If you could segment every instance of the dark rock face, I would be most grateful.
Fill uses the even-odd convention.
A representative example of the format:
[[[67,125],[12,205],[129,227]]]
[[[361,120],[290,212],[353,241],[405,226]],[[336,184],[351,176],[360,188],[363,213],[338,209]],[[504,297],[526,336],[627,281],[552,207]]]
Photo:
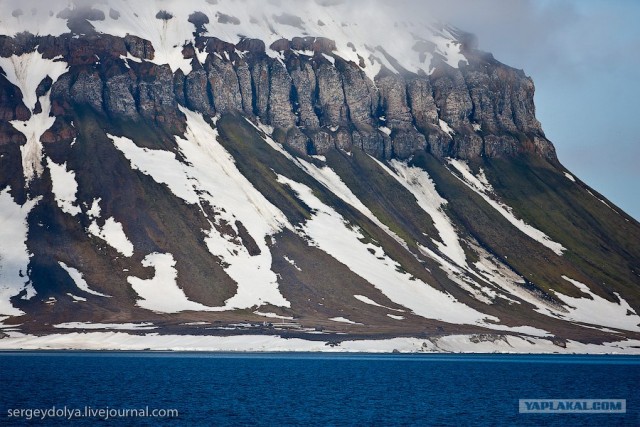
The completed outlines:
[[[296,121],[292,109],[292,102],[291,95],[292,83],[291,78],[284,66],[279,61],[274,61],[270,63],[269,72],[269,79],[268,102],[267,115],[268,123],[277,128],[289,129],[295,126]]]
[[[103,106],[103,82],[99,74],[90,72],[89,70],[81,70],[78,75],[75,81],[69,88],[69,94],[78,104],[87,104],[97,111],[101,110]]]
[[[194,70],[185,77],[185,90],[186,104],[188,108],[210,115],[216,114],[209,100],[209,87],[208,78],[205,70],[201,68],[200,69]]]
[[[136,103],[131,90],[131,78],[126,74],[122,74],[109,78],[105,83],[105,107],[108,112],[112,112],[129,119],[137,119],[137,114]]]
[[[152,45],[149,41],[142,39],[138,37],[127,34],[124,38],[125,45],[128,51],[134,56],[143,59],[148,60],[152,60],[154,57],[154,49]]]
[[[208,78],[210,85],[215,108],[218,113],[222,113],[232,111],[242,111],[242,96],[240,92],[239,80],[238,75],[230,61],[224,61],[215,55],[210,55],[207,60],[205,66],[208,71]]]
[[[19,89],[8,81],[4,75],[0,74],[0,121],[21,120],[27,120],[31,114],[28,109],[24,104],[22,100],[22,95]]]
[[[39,37],[27,34],[0,38],[0,55],[8,56],[38,49],[49,59],[61,54],[71,69],[54,83],[43,81],[43,94],[50,86],[53,115],[63,115],[74,104],[85,105],[107,116],[130,120],[146,119],[170,125],[173,130],[182,128],[178,104],[208,115],[238,112],[274,127],[276,139],[303,153],[323,154],[335,146],[348,151],[355,147],[379,158],[407,158],[417,151],[427,151],[440,158],[449,156],[470,159],[480,157],[507,157],[528,151],[555,161],[555,150],[545,136],[535,115],[533,82],[523,72],[501,64],[490,55],[466,46],[464,52],[469,62],[455,69],[443,62],[437,63],[431,76],[408,73],[395,74],[384,68],[372,82],[358,65],[333,55],[335,43],[327,38],[305,37],[278,40],[270,47],[281,55],[278,59],[267,55],[263,40],[244,39],[234,45],[212,37],[199,36],[209,18],[198,12],[189,17],[196,28],[195,44],[184,45],[183,56],[192,61],[192,69],[187,74],[164,65],[153,65],[154,49],[149,41],[133,36],[121,38],[93,33],[79,38],[68,35]],[[26,119],[30,113],[22,103],[19,91],[0,73],[0,117],[5,120]],[[127,54],[146,61],[140,62],[124,59]],[[200,55],[198,51],[207,53],[206,60]]]

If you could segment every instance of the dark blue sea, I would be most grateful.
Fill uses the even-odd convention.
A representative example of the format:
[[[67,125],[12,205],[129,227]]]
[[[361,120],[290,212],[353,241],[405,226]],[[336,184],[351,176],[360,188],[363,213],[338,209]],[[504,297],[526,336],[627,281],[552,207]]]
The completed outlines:
[[[94,425],[259,426],[395,426],[546,426],[640,426],[640,358],[627,356],[501,355],[367,355],[175,353],[132,352],[0,352],[0,425]],[[626,414],[519,414],[518,400],[531,399],[626,399]]]

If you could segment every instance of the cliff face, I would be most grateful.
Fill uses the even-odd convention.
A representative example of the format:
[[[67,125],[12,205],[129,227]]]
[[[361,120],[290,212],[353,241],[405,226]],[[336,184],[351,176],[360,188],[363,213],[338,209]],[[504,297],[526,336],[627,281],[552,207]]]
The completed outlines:
[[[4,36],[0,41],[0,56],[20,55],[37,50],[45,59],[62,58],[70,67],[51,87],[52,114],[58,118],[60,127],[69,124],[71,111],[77,106],[85,106],[107,117],[136,121],[149,120],[181,133],[184,120],[177,107],[181,105],[210,116],[236,112],[273,127],[276,139],[301,153],[325,154],[333,147],[349,150],[356,147],[378,158],[408,158],[417,151],[426,151],[439,158],[509,157],[521,153],[532,153],[555,161],[555,152],[535,117],[533,81],[522,72],[495,61],[492,56],[463,45],[466,62],[455,68],[436,58],[430,75],[411,73],[396,65],[394,72],[383,68],[373,81],[363,72],[362,65],[347,61],[335,54],[335,44],[331,39],[309,37],[278,40],[269,47],[280,54],[274,58],[265,54],[265,45],[261,40],[245,39],[235,45],[217,39],[198,35],[193,43],[184,46],[183,57],[191,61],[191,70],[186,76],[180,68],[174,73],[168,65],[154,65],[154,47],[147,41],[131,35],[123,38],[94,33],[79,38],[69,33],[57,37],[22,34],[13,38]],[[24,120],[29,114],[14,86],[0,75],[0,114],[3,118]],[[6,129],[1,129],[0,141],[15,139]],[[59,133],[44,138],[53,139],[65,136]]]

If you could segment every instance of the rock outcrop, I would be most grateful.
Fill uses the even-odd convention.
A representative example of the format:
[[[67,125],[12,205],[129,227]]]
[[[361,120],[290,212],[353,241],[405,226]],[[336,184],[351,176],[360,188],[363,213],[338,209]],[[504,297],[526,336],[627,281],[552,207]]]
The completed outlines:
[[[57,37],[24,34],[0,39],[0,55],[6,56],[37,50],[49,59],[60,55],[70,66],[69,71],[52,84],[51,95],[54,115],[62,115],[74,105],[84,105],[108,117],[129,120],[151,120],[177,132],[184,126],[178,105],[209,115],[239,113],[273,127],[276,139],[298,151],[310,154],[323,154],[333,147],[350,150],[356,147],[378,158],[407,158],[417,151],[425,150],[440,158],[508,157],[527,151],[555,161],[555,152],[535,117],[533,82],[522,72],[498,62],[490,55],[463,44],[468,62],[456,69],[437,59],[431,75],[391,71],[385,68],[371,81],[360,65],[334,55],[335,43],[327,38],[302,37],[278,40],[269,47],[278,57],[269,56],[262,40],[244,39],[235,45],[214,38],[201,36],[198,28],[203,17],[194,16],[195,44],[184,45],[183,54],[193,65],[188,73],[153,63],[154,48],[150,42],[134,36],[118,37],[94,33],[78,38],[67,34]],[[30,113],[22,103],[19,90],[0,74],[0,116],[3,120],[26,119]]]

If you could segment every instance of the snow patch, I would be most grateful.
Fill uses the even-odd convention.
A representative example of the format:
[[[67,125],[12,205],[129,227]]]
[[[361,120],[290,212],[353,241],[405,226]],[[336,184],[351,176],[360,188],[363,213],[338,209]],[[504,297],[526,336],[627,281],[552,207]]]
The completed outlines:
[[[448,123],[440,119],[439,120],[439,126],[443,132],[447,133],[452,139],[454,137],[452,136],[456,133],[455,132],[450,126]]]
[[[98,198],[93,200],[90,210],[89,208],[86,213],[90,219],[100,218],[101,214],[101,210],[100,205],[101,198]]]
[[[21,9],[27,12],[23,15],[17,16],[13,16],[12,9],[18,4],[13,2],[2,2],[7,4],[0,16],[0,34],[12,37],[19,33],[26,32],[36,35],[47,35],[58,36],[69,32],[65,19],[57,18],[57,12],[65,8],[68,2],[54,1],[48,1],[47,5],[53,8],[55,5],[56,13],[49,17],[49,8],[44,8],[42,0],[21,0],[19,3]],[[36,10],[35,14],[31,14],[31,10]]]
[[[586,190],[591,196],[595,198],[610,209],[619,215],[619,212],[618,212],[605,201],[602,199],[601,199],[592,193],[590,190],[586,189]],[[628,220],[627,221],[628,223]]]
[[[399,309],[395,309],[382,305],[367,297],[362,295],[354,295],[354,298],[366,304],[367,304],[383,308],[394,311],[400,312],[404,312],[404,310]]]
[[[457,170],[462,176],[460,180],[481,197],[493,208],[519,230],[531,238],[550,249],[558,255],[562,255],[566,248],[559,243],[553,241],[543,232],[526,223],[515,216],[511,208],[505,204],[496,201],[497,197],[485,177],[484,179],[474,176],[466,162],[455,159],[447,159],[447,162]]]
[[[399,264],[387,256],[381,248],[372,243],[363,243],[364,237],[358,228],[347,223],[336,211],[319,200],[307,186],[278,175],[279,182],[290,187],[307,206],[314,210],[313,216],[297,232],[308,240],[309,244],[317,247],[348,267],[352,271],[376,287],[392,301],[408,308],[418,315],[428,318],[437,319],[456,324],[475,324],[483,321],[487,316],[457,301],[450,295],[439,291],[405,272]]]
[[[442,241],[442,242],[431,239],[441,252],[458,265],[461,266],[466,266],[466,256],[460,243],[460,239],[454,225],[444,211],[444,207],[448,202],[438,194],[434,183],[426,171],[416,167],[411,167],[404,163],[393,159],[390,163],[392,170],[378,160],[378,165],[382,168],[413,195],[416,199],[418,206],[431,217]]]
[[[289,257],[285,255],[284,258],[287,262],[293,266],[297,271],[302,271],[296,264],[294,260],[290,259]]]
[[[60,76],[67,71],[68,66],[65,61],[50,59],[45,59],[41,53],[36,50],[35,51],[23,54],[19,56],[13,55],[9,57],[0,57],[0,66],[4,71],[8,80],[13,84],[19,88],[23,96],[23,102],[30,111],[33,111],[37,102],[36,89],[42,80],[48,75],[52,80],[55,83]],[[49,110],[43,107],[42,110],[48,117]]]
[[[324,53],[321,55],[326,59],[333,65],[335,65],[335,58],[332,56],[328,55]]]
[[[210,219],[214,225],[220,226],[226,224],[234,228],[238,236],[236,221],[240,222],[246,229],[261,250],[259,255],[250,255],[247,249],[237,237],[224,235],[212,227],[206,239],[207,246],[212,254],[219,257],[225,266],[225,272],[238,283],[237,294],[224,303],[228,308],[245,308],[270,303],[277,306],[290,307],[290,303],[280,294],[276,274],[271,270],[272,256],[265,238],[277,233],[290,224],[285,215],[265,198],[239,171],[232,156],[217,141],[218,133],[204,119],[201,115],[185,109],[180,109],[187,117],[187,129],[184,139],[177,138],[178,145],[187,162],[191,164],[190,172],[197,183],[201,195],[216,211],[216,217]]]
[[[38,114],[32,114],[30,118],[26,121],[20,121],[16,120],[10,121],[11,125],[18,131],[24,135],[27,141],[26,144],[20,147],[23,172],[25,179],[28,185],[35,177],[40,177],[43,172],[42,157],[43,159],[43,147],[40,139],[46,130],[47,130],[53,125],[55,118],[49,116],[50,108],[50,102],[48,94],[40,98],[42,108],[42,112]]]
[[[78,215],[81,211],[79,207],[75,205],[78,185],[75,179],[75,172],[68,169],[66,163],[59,165],[51,160],[50,158],[47,158],[47,163],[50,172],[52,183],[52,190],[54,194],[56,202],[63,212],[67,213],[73,216]]]
[[[28,226],[27,219],[30,211],[39,202],[40,198],[30,200],[21,206],[14,201],[10,193],[10,188],[8,187],[0,192],[0,243],[0,281],[0,315],[16,316],[24,313],[10,303],[10,299],[26,290],[26,298],[36,295],[28,275],[28,266],[30,257],[27,246]]]
[[[614,328],[631,331],[640,331],[640,318],[630,306],[619,294],[615,293],[620,302],[616,303],[607,300],[593,293],[587,285],[563,275],[562,279],[571,283],[575,286],[582,292],[590,296],[592,298],[578,298],[565,295],[557,291],[554,291],[557,297],[567,305],[568,314],[564,312],[563,317],[570,320],[583,323]]]
[[[66,323],[55,324],[53,328],[66,329],[101,329],[124,330],[151,330],[157,328],[151,323],[146,322],[136,323],[103,323],[81,322],[64,322]]]
[[[137,305],[145,309],[163,313],[177,313],[183,311],[215,311],[215,308],[209,307],[189,300],[182,289],[177,286],[177,271],[175,268],[176,262],[171,254],[166,254],[154,253],[146,256],[142,262],[143,267],[151,267],[155,269],[155,273],[153,278],[144,280],[133,276],[127,278],[133,289],[137,293],[140,298],[137,302]]]
[[[42,159],[42,145],[40,139],[44,132],[53,125],[55,118],[50,116],[50,101],[48,93],[38,99],[35,91],[41,81],[48,75],[54,83],[67,69],[67,64],[61,61],[46,59],[37,50],[19,56],[13,55],[7,58],[0,57],[0,66],[4,70],[8,80],[19,88],[22,93],[25,106],[33,111],[39,99],[42,112],[36,114],[32,114],[28,120],[24,121],[14,120],[10,122],[14,128],[24,135],[27,140],[26,144],[20,147],[22,158],[23,172],[28,185],[35,176],[41,176],[43,172]]]
[[[294,317],[285,316],[279,315],[275,313],[270,312],[266,312],[254,311],[253,313],[257,315],[269,318],[273,318],[285,320],[294,320]]]
[[[355,322],[343,317],[335,317],[328,319],[335,322],[337,322],[351,324],[358,325],[362,325],[362,323]]]
[[[190,175],[188,166],[180,162],[174,153],[168,151],[151,149],[139,147],[131,140],[125,137],[118,137],[109,135],[115,146],[129,161],[132,168],[152,177],[157,182],[161,184],[165,184],[173,194],[190,204],[199,204],[199,198],[194,187],[196,183]]]
[[[265,238],[277,233],[289,225],[286,216],[274,206],[240,173],[232,157],[217,140],[218,134],[200,114],[181,108],[187,119],[187,129],[184,137],[176,137],[178,148],[186,163],[179,161],[174,153],[160,150],[151,150],[137,147],[130,139],[111,137],[117,147],[131,163],[132,167],[150,176],[157,182],[167,185],[171,192],[188,203],[198,205],[210,223],[210,229],[205,231],[205,242],[211,254],[218,257],[225,272],[238,284],[237,293],[225,302],[225,306],[218,309],[240,309],[267,304],[289,307],[290,303],[280,294],[276,274],[271,270],[272,256]],[[261,250],[259,255],[251,255],[240,239],[237,222],[242,224]],[[213,208],[214,215],[210,218],[201,203],[206,203]],[[231,227],[233,234],[223,233],[220,229]]]
[[[87,300],[86,298],[80,297],[75,295],[71,293],[68,293],[66,294],[72,298],[74,302],[86,302]]]
[[[123,229],[122,224],[118,222],[112,217],[107,219],[102,227],[98,226],[97,222],[94,219],[86,231],[103,240],[113,248],[126,257],[131,257],[134,253],[134,247],[127,237]]]
[[[74,282],[79,289],[85,292],[97,296],[110,298],[111,296],[100,293],[91,289],[84,278],[81,272],[74,268],[69,266],[63,262],[59,262],[59,265],[67,272]]]

